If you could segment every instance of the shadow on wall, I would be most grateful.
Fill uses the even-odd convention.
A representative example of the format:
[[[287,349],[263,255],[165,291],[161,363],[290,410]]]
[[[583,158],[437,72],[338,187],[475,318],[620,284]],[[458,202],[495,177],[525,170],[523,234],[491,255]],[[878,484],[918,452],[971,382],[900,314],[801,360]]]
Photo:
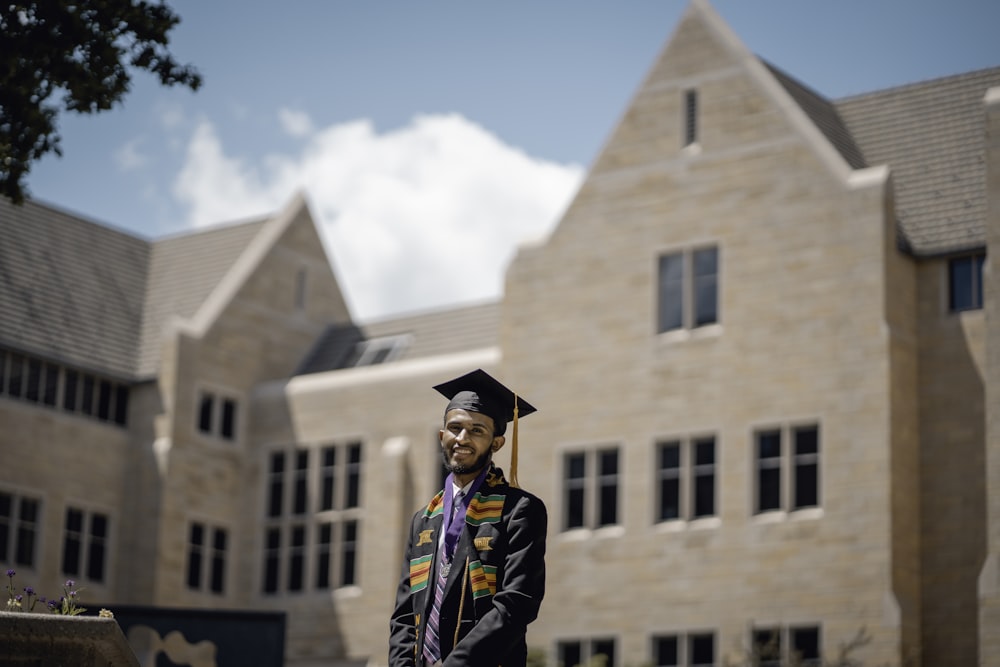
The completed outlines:
[[[284,664],[286,618],[284,612],[261,612],[163,608],[114,605],[115,617],[142,667],[180,666],[193,667],[280,667]]]

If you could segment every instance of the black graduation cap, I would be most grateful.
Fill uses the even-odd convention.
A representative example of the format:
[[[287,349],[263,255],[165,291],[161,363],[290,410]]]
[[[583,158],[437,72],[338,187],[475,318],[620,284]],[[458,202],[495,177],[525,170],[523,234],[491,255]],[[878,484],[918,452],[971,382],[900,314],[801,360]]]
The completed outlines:
[[[517,458],[517,432],[518,418],[536,412],[536,408],[528,403],[482,369],[478,369],[449,381],[434,386],[433,388],[450,400],[444,413],[454,409],[462,409],[487,415],[493,419],[496,436],[505,434],[507,422],[513,421],[511,460],[511,484],[517,486],[516,476]]]

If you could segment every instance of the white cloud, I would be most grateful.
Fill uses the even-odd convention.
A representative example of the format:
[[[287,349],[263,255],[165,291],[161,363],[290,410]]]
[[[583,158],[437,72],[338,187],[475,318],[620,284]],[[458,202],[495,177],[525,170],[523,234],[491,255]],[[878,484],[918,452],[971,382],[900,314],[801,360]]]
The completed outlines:
[[[500,296],[504,271],[518,244],[549,234],[583,177],[582,167],[539,160],[499,141],[495,136],[458,115],[419,116],[405,127],[377,135],[371,123],[363,120],[307,131],[306,146],[298,156],[272,155],[256,170],[226,155],[210,123],[200,123],[189,144],[186,162],[175,184],[175,195],[189,208],[189,221],[197,226],[279,211],[297,190],[305,191],[355,317],[361,319]]]
[[[311,119],[307,113],[284,108],[280,108],[278,112],[279,120],[285,132],[294,137],[304,137],[312,133],[313,129]]]
[[[140,168],[148,163],[148,157],[140,151],[140,145],[143,139],[134,139],[119,147],[114,154],[114,160],[118,167],[123,171],[132,171]]]

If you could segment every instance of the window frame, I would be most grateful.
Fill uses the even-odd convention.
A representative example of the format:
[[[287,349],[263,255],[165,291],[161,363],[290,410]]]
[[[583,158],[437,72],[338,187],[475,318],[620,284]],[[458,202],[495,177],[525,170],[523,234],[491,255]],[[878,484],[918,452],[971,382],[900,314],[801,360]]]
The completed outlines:
[[[623,465],[623,447],[619,444],[607,443],[582,449],[578,448],[569,449],[562,452],[561,487],[561,532],[580,530],[597,530],[622,525],[622,488],[624,480]],[[613,502],[612,520],[608,520],[605,501],[609,488]],[[571,461],[582,461],[582,476],[570,476],[573,472]],[[614,456],[615,471],[610,472],[603,468],[609,454]],[[579,516],[580,524],[569,524]]]
[[[698,90],[694,88],[688,88],[683,91],[683,97],[682,106],[683,110],[682,141],[682,147],[686,148],[692,146],[699,145],[699,99]]]
[[[409,334],[402,334],[398,335],[384,336],[359,341],[355,346],[344,367],[361,367],[385,364],[395,360],[412,344],[413,336]]]
[[[756,427],[752,430],[750,462],[752,469],[752,515],[759,516],[774,514],[787,514],[823,508],[823,443],[822,426],[819,420],[803,420],[783,424]],[[798,498],[804,475],[803,468],[812,469],[814,504],[799,504]],[[761,446],[761,436],[777,436],[778,455],[766,456],[766,465],[762,465]],[[815,431],[815,452],[798,452],[799,434]],[[776,501],[762,507],[762,477],[765,470],[769,471],[768,489],[777,495]]]
[[[195,389],[194,418],[191,423],[194,435],[206,441],[229,444],[241,444],[244,430],[243,423],[246,403],[237,391],[206,384],[200,384]]]
[[[619,641],[617,636],[597,635],[592,637],[580,638],[564,638],[555,640],[555,652],[557,665],[564,667],[574,667],[574,664],[585,666],[595,657],[600,654],[596,652],[602,644],[610,643],[612,654],[605,663],[605,667],[616,667],[619,650]],[[565,648],[575,648],[574,652],[579,654],[578,662],[571,664],[565,664]]]
[[[718,517],[720,484],[718,435],[712,433],[699,433],[691,435],[661,437],[654,442],[654,524],[664,524],[698,521]],[[668,480],[676,480],[676,498],[677,516],[664,516],[664,483]],[[711,512],[704,512],[699,509],[699,480],[710,477],[711,483]],[[664,451],[668,448],[677,448],[677,466],[664,466]],[[700,447],[708,444],[712,447],[712,461],[699,463],[697,458]]]
[[[0,561],[33,569],[38,568],[39,550],[39,541],[42,527],[41,518],[44,514],[43,499],[4,488],[0,488],[0,500],[6,497],[8,507],[6,515],[0,515]],[[33,508],[33,518],[25,517],[25,503]],[[4,503],[0,503],[1,510]]]
[[[130,387],[127,383],[102,375],[82,370],[8,348],[0,348],[0,397],[5,398],[72,415],[86,417],[92,420],[127,429]]]
[[[60,571],[62,575],[76,579],[82,579],[96,584],[107,585],[110,568],[110,559],[112,554],[111,543],[113,539],[111,513],[105,510],[97,510],[76,504],[68,504],[63,514],[62,534],[62,549],[60,561]],[[76,569],[67,568],[67,550],[71,537],[77,545]],[[71,511],[79,514],[81,523],[79,530],[70,532],[69,520]],[[95,523],[103,521],[104,534],[99,536]]]
[[[655,633],[650,638],[650,657],[649,664],[653,667],[713,667],[717,664],[718,648],[718,634],[716,630],[697,630]],[[694,662],[695,641],[707,639],[711,642],[712,662]],[[659,652],[659,642],[672,639],[674,643],[675,655],[673,662],[664,662]]]
[[[717,242],[707,242],[685,247],[665,250],[657,254],[655,272],[655,334],[660,335],[705,330],[721,324],[721,245]],[[699,273],[699,267],[711,253],[712,270]],[[709,318],[702,320],[701,308],[702,304],[711,304],[706,308],[712,312]],[[680,268],[672,270],[666,266],[675,260]],[[701,293],[707,289],[707,295]],[[711,296],[707,300],[703,296]]]
[[[187,521],[185,547],[184,588],[190,592],[222,596],[227,595],[230,556],[232,541],[232,530],[220,524],[198,519]],[[196,531],[200,533],[200,542],[195,544],[194,535]],[[220,536],[223,540],[220,547]]]
[[[822,625],[818,623],[794,623],[790,624],[756,624],[749,629],[749,642],[752,667],[780,667],[786,664],[796,664],[805,667],[821,667],[822,663],[823,635]],[[797,633],[802,631],[815,632],[816,636],[816,650],[814,656],[804,657],[796,657],[794,663],[792,663],[793,653],[798,645],[795,639]],[[770,651],[765,655],[760,655],[759,646],[766,646],[776,640],[776,651]],[[760,643],[765,632],[769,637],[766,643]]]
[[[948,257],[945,262],[945,295],[947,312],[954,314],[984,309],[984,293],[985,289],[984,276],[985,262],[988,253],[984,250],[978,250]],[[966,287],[969,293],[958,295],[956,281],[956,269],[968,263],[968,275],[967,279],[969,283]],[[956,303],[956,297],[962,297],[961,303]]]
[[[358,585],[361,566],[359,545],[362,531],[365,452],[364,442],[358,437],[319,443],[300,443],[268,449],[264,454],[264,533],[262,542],[260,596],[314,594]]]

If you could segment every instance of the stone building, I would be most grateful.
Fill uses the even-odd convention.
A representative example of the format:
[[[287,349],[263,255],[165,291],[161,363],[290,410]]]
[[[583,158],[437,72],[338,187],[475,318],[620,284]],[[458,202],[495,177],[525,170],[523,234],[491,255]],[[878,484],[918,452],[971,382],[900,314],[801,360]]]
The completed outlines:
[[[550,238],[517,252],[501,300],[362,323],[353,321],[302,196],[272,217],[156,240],[142,239],[47,205],[0,206],[0,562],[41,583],[76,577],[94,600],[171,607],[287,611],[287,665],[385,664],[387,627],[407,522],[442,481],[435,446],[443,403],[430,385],[480,366],[504,379],[541,410],[520,424],[520,483],[546,500],[550,515],[547,597],[528,644],[566,667],[604,653],[613,665],[720,665],[771,639],[783,656],[832,657],[861,630],[868,639],[853,655],[866,665],[1000,665],[1000,304],[985,249],[1000,240],[1000,67],[830,101],[749,51],[705,0],[693,0],[590,169],[586,180]]]

